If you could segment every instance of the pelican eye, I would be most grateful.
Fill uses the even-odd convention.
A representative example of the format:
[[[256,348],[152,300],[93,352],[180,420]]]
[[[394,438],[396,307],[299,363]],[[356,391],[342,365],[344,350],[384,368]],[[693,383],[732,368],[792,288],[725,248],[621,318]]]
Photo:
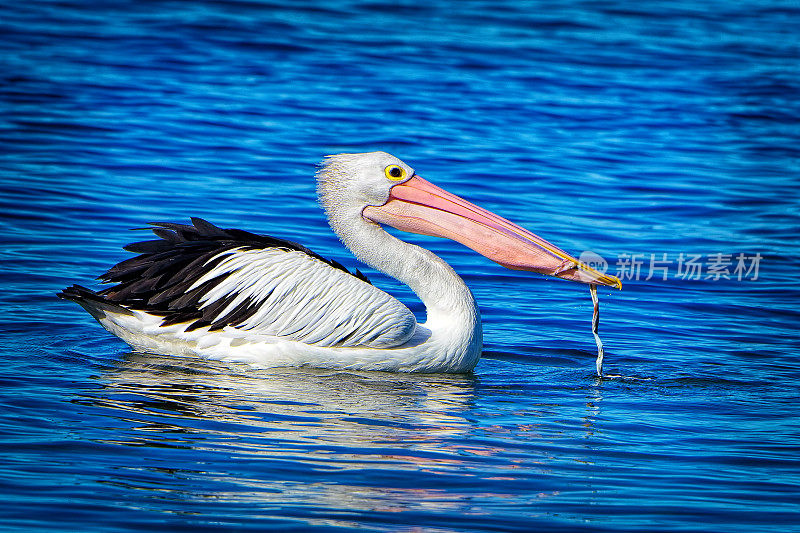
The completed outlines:
[[[390,165],[385,168],[385,174],[388,179],[392,181],[400,181],[406,177],[406,171],[401,167],[397,165]]]

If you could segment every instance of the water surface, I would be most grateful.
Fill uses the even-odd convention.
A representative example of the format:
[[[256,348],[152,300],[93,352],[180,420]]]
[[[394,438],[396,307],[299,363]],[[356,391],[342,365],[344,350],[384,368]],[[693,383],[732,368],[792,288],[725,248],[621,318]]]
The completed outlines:
[[[0,523],[9,529],[74,530],[346,529],[453,531],[798,531],[800,420],[798,416],[798,245],[800,160],[800,11],[794,2],[462,2],[309,2],[293,7],[265,2],[90,2],[41,0],[0,6],[0,237],[0,329],[3,341],[0,387]],[[399,155],[427,179],[522,224],[574,254],[591,249],[624,279],[624,291],[601,290],[601,333],[607,349],[606,372],[623,378],[594,378],[595,345],[590,331],[591,303],[586,286],[506,270],[452,242],[414,236],[408,239],[437,251],[466,279],[481,306],[485,335],[484,357],[471,375],[408,375],[284,369],[273,370],[132,352],[76,306],[56,299],[55,292],[74,282],[92,285],[93,278],[128,255],[120,247],[143,236],[129,231],[151,221],[184,221],[190,216],[295,240],[366,274],[423,318],[424,311],[408,289],[356,263],[330,232],[314,198],[313,171],[325,154],[380,149]]]

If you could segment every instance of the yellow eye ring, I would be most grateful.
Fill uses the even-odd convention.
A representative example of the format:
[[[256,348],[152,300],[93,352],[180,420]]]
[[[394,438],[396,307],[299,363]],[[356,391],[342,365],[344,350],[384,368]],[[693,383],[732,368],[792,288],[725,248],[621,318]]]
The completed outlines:
[[[397,165],[390,165],[385,168],[385,174],[386,178],[392,181],[400,181],[406,178],[406,171],[401,167]]]

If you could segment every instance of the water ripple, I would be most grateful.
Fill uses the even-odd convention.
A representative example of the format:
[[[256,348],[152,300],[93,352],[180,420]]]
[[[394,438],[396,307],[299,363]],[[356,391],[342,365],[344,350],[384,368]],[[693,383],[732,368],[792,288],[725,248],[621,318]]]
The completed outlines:
[[[15,529],[133,530],[323,528],[330,530],[546,531],[789,531],[799,523],[794,497],[800,478],[797,460],[798,299],[796,246],[800,224],[798,71],[800,10],[793,2],[574,2],[557,5],[514,2],[420,3],[352,0],[291,5],[257,0],[92,4],[80,0],[44,1],[0,6],[0,212],[2,216],[0,327],[5,341],[0,400],[2,523]],[[84,283],[127,255],[121,249],[146,222],[202,216],[220,225],[280,235],[365,272],[422,317],[425,311],[408,288],[356,263],[330,232],[314,199],[313,171],[325,153],[389,150],[412,164],[424,177],[522,224],[574,253],[593,250],[624,278],[623,292],[601,291],[602,329],[610,378],[595,378],[590,297],[584,287],[503,269],[455,243],[424,237],[408,238],[436,251],[462,274],[480,303],[485,335],[485,355],[471,376],[417,376],[290,369],[259,371],[240,366],[130,352],[77,308],[53,297],[72,282]],[[759,274],[735,272],[738,255],[749,261],[759,253]],[[701,271],[687,274],[687,260],[695,255]],[[710,272],[715,255],[728,270]]]

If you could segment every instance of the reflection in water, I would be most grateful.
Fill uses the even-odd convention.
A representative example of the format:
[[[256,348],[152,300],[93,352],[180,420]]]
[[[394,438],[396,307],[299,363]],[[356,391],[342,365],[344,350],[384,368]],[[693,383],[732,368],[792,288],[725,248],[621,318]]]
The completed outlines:
[[[172,414],[180,418],[210,420],[235,424],[245,424],[261,431],[276,432],[291,431],[293,440],[310,440],[337,443],[341,435],[347,435],[347,443],[354,441],[373,442],[378,434],[390,435],[398,431],[412,430],[412,425],[423,424],[426,428],[426,441],[462,430],[466,423],[461,415],[472,397],[474,378],[465,376],[431,375],[411,375],[371,372],[337,372],[312,369],[280,369],[258,370],[248,367],[146,354],[130,354],[115,367],[102,376],[110,397],[122,402],[119,407],[133,411]],[[139,395],[135,401],[129,394]]]
[[[497,455],[497,448],[472,444],[470,454],[451,444],[465,441],[474,428],[467,416],[476,391],[474,376],[421,375],[369,372],[339,372],[310,369],[281,369],[255,370],[250,367],[145,354],[130,354],[100,376],[104,388],[81,403],[112,409],[112,417],[126,421],[127,427],[97,440],[118,445],[147,447],[152,454],[151,468],[164,474],[163,462],[173,462],[170,477],[203,479],[203,494],[186,494],[182,497],[211,498],[218,502],[259,502],[263,505],[288,501],[330,509],[403,510],[433,508],[458,508],[462,512],[480,512],[478,506],[444,486],[397,487],[392,482],[393,473],[409,470],[464,478],[470,458]],[[191,454],[194,468],[179,466]],[[483,496],[491,498],[507,495],[487,492]],[[134,488],[155,489],[148,482]],[[208,492],[209,481],[220,490]],[[471,499],[482,495],[470,492]]]

